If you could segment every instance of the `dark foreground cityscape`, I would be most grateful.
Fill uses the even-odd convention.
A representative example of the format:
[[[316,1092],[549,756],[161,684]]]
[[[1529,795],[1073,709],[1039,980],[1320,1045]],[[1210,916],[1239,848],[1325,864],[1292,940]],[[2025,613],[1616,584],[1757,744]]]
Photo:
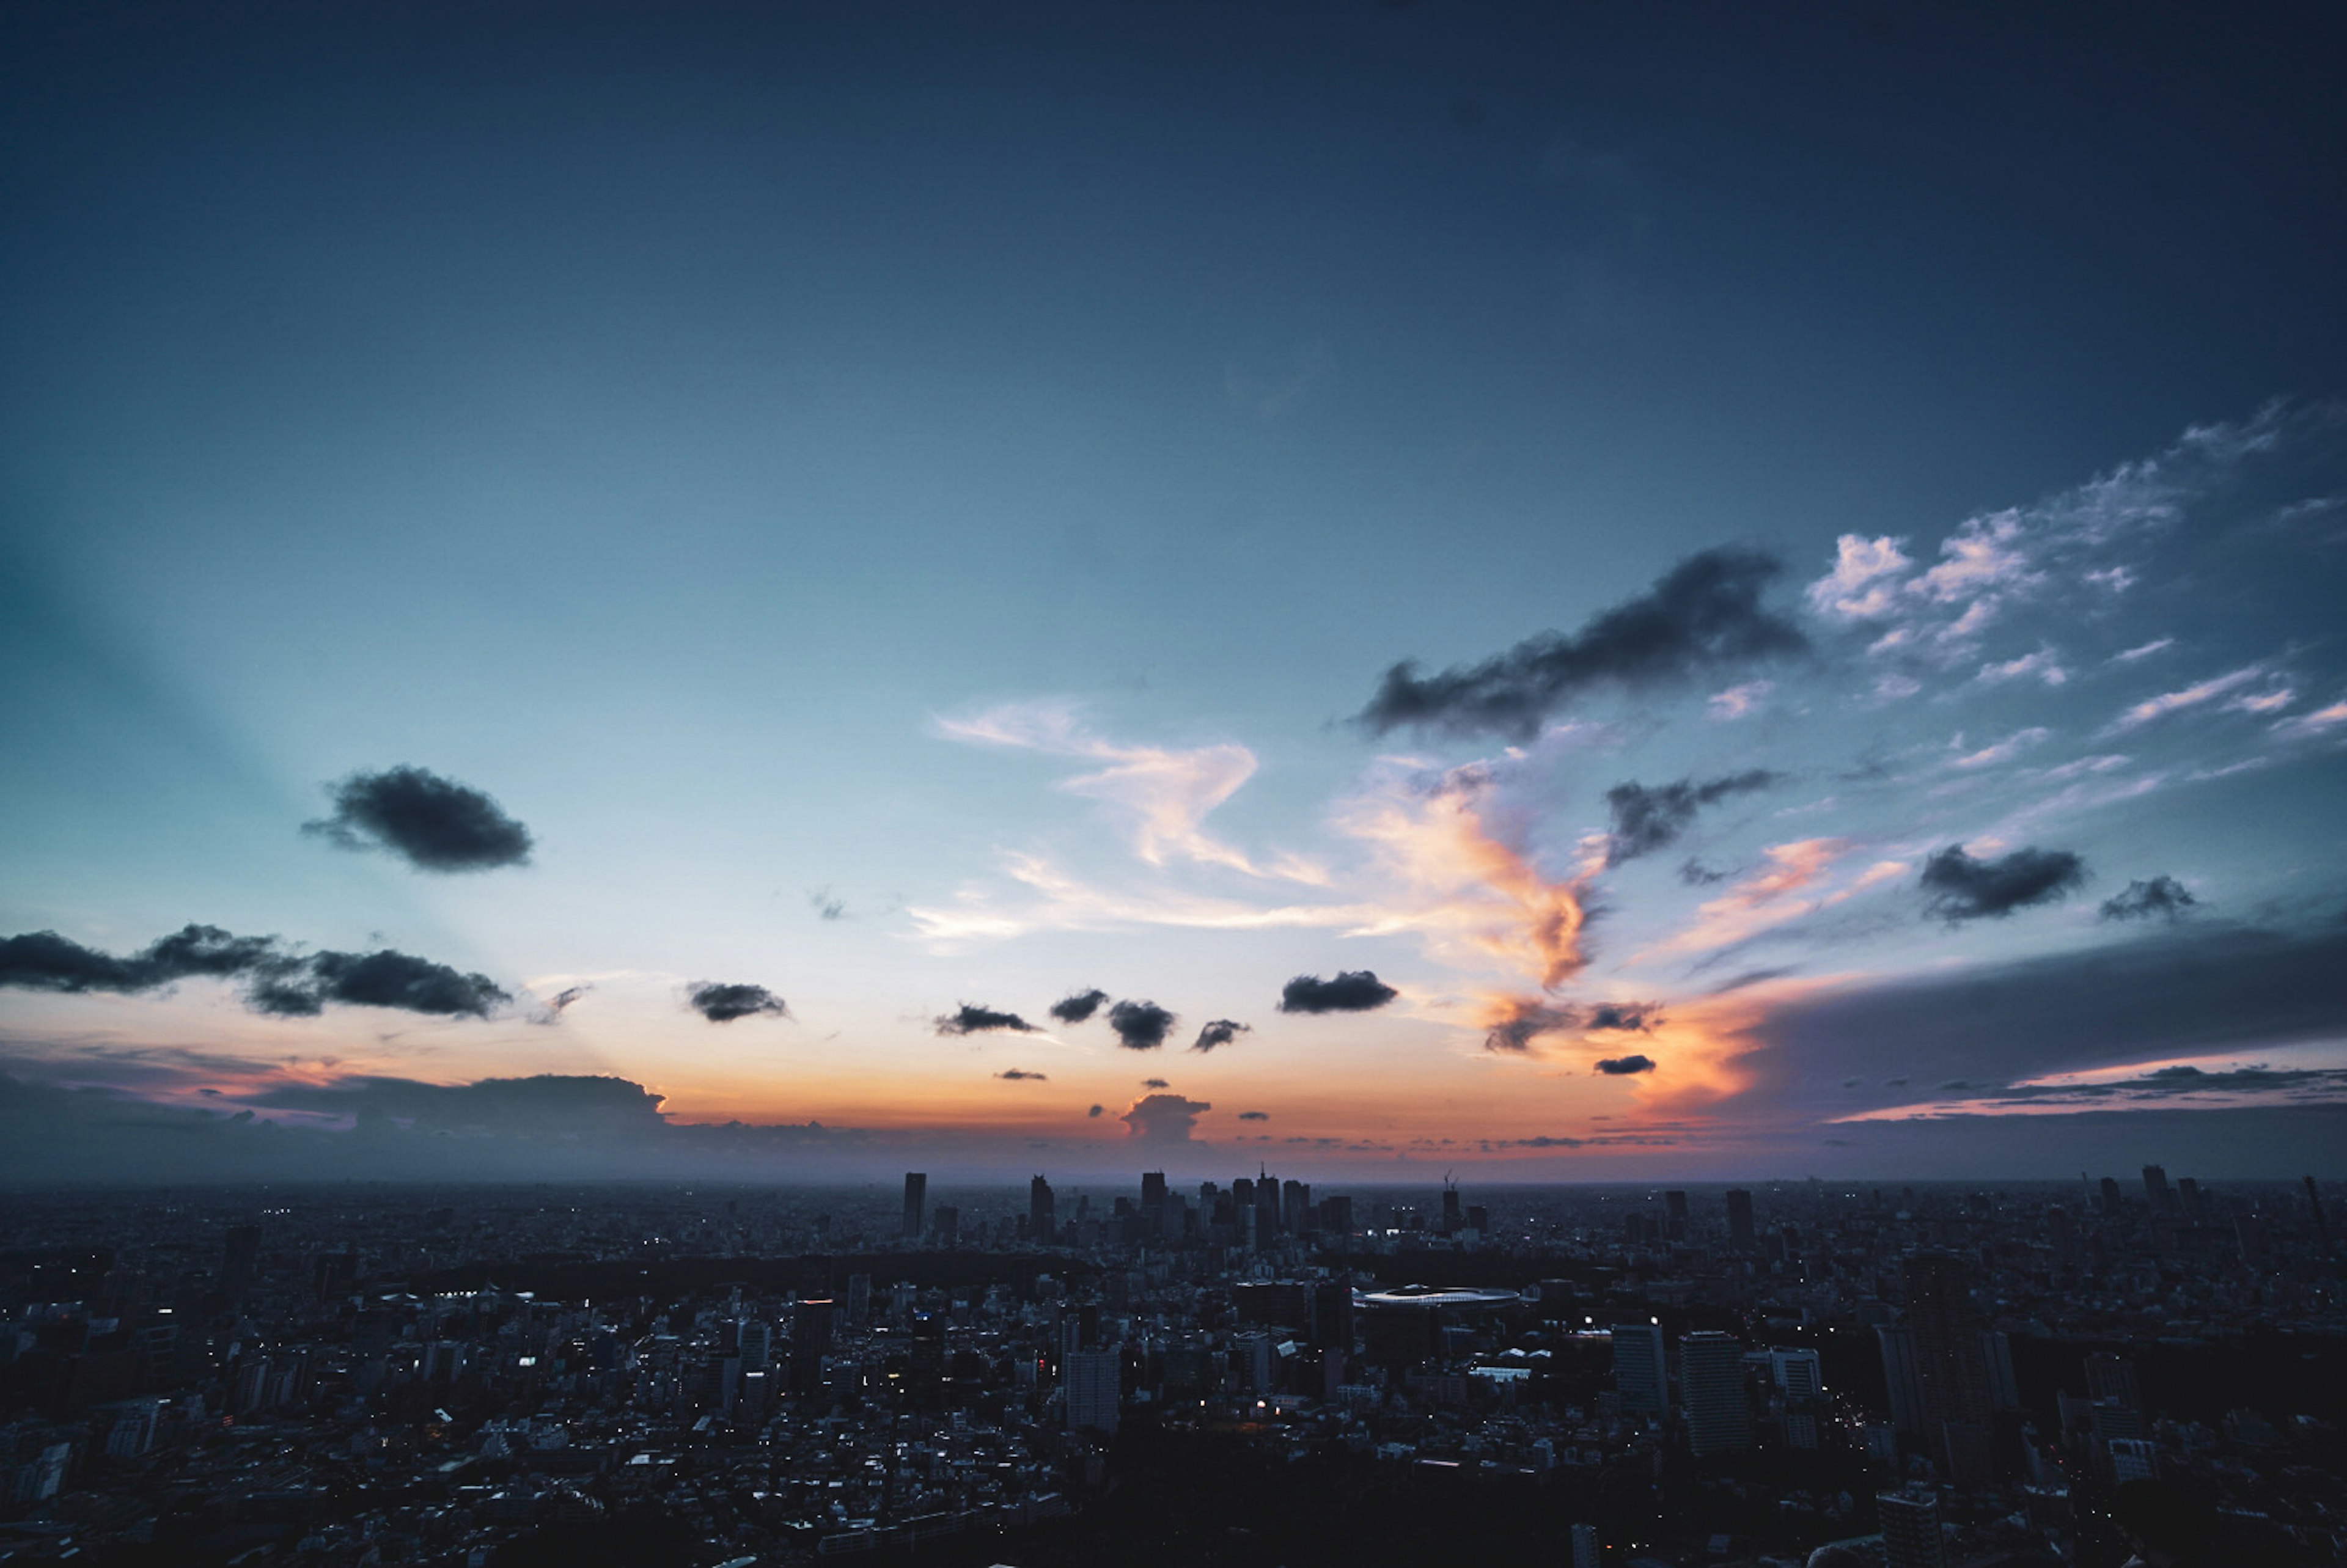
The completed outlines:
[[[2152,1169],[2071,1184],[1359,1189],[1330,1194],[1265,1173],[1182,1190],[1150,1173],[1137,1187],[880,1188],[229,1188],[11,1195],[0,1228],[0,1562],[92,1563],[514,1564],[1279,1564],[1378,1561],[1571,1564],[1799,1564],[1830,1542],[1888,1568],[2128,1561],[2147,1497],[2172,1540],[2146,1561],[2308,1564],[2347,1562],[2347,1302],[2332,1233],[2341,1196],[2316,1183],[2203,1185]]]

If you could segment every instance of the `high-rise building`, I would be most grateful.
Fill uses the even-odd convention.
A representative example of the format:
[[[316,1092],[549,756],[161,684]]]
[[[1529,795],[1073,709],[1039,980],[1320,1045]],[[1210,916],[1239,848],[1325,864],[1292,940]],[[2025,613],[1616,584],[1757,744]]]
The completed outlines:
[[[1962,1256],[1947,1253],[1918,1253],[1902,1261],[1902,1294],[1914,1339],[1916,1367],[1927,1440],[1932,1443],[1958,1484],[1979,1484],[1989,1478],[1972,1473],[1980,1446],[1971,1435],[1990,1430],[1993,1405],[1982,1337],[1984,1327],[1971,1298],[1972,1272]],[[1949,1428],[1967,1428],[1962,1446],[1951,1441]]]
[[[1731,1248],[1740,1252],[1750,1252],[1756,1248],[1756,1235],[1751,1193],[1743,1189],[1729,1189],[1725,1196]]]
[[[1168,1189],[1165,1173],[1162,1172],[1143,1173],[1141,1205],[1144,1216],[1163,1209],[1166,1201]]]
[[[1461,1198],[1456,1187],[1446,1184],[1442,1195],[1442,1208],[1440,1226],[1443,1235],[1451,1235],[1462,1227]]]
[[[924,1233],[924,1215],[926,1194],[926,1173],[906,1173],[904,1180],[903,1214],[901,1235],[906,1240],[917,1241]]]
[[[1571,1555],[1572,1568],[1601,1568],[1602,1562],[1600,1539],[1595,1526],[1586,1523],[1571,1526]]]
[[[2101,1211],[2106,1215],[2116,1215],[2122,1208],[2122,1194],[2116,1180],[2109,1175],[2099,1179],[2099,1197]]]
[[[1671,1190],[1665,1193],[1665,1238],[1674,1241],[1685,1241],[1687,1233],[1689,1210],[1687,1193],[1681,1190]]]
[[[1614,1326],[1610,1332],[1614,1358],[1613,1378],[1624,1413],[1658,1417],[1667,1414],[1668,1399],[1664,1336],[1658,1324]]]
[[[1921,1437],[1926,1429],[1913,1332],[1908,1325],[1880,1325],[1876,1331],[1882,1363],[1892,1425],[1900,1434]]]
[[[1114,1433],[1118,1424],[1121,1369],[1121,1356],[1115,1349],[1080,1349],[1068,1352],[1062,1358],[1062,1378],[1065,1396],[1065,1423],[1070,1430]]]
[[[226,1234],[220,1288],[230,1296],[239,1296],[250,1290],[257,1278],[262,1231],[258,1225],[231,1226]]]
[[[2132,1361],[2115,1353],[2094,1353],[2086,1358],[2085,1368],[2089,1399],[2096,1402],[2113,1401],[2139,1415],[2144,1411],[2138,1379]]]
[[[792,1333],[789,1369],[792,1392],[803,1396],[815,1390],[822,1385],[825,1361],[834,1343],[834,1303],[828,1299],[798,1300],[793,1307]]]
[[[1800,1348],[1788,1349],[1772,1348],[1769,1353],[1772,1379],[1788,1399],[1815,1399],[1822,1390],[1820,1360],[1816,1349]]]
[[[851,1274],[848,1278],[844,1307],[846,1319],[851,1326],[861,1326],[869,1319],[872,1281],[869,1274]]]
[[[1982,1333],[1983,1357],[1987,1374],[1992,1408],[2000,1410],[2014,1410],[2022,1407],[2009,1337],[2004,1331],[1990,1329]]]
[[[1308,1184],[1293,1179],[1282,1183],[1282,1222],[1284,1230],[1291,1234],[1301,1233],[1313,1227],[1309,1222],[1310,1190]]]
[[[1320,1203],[1320,1230],[1342,1235],[1350,1234],[1354,1229],[1353,1201],[1350,1196],[1340,1195],[1325,1198]]]
[[[2176,1201],[2163,1167],[2157,1164],[2148,1164],[2142,1168],[2142,1178],[2148,1204],[2155,1213],[2163,1214],[2174,1212]]]
[[[1030,1236],[1040,1244],[1049,1244],[1057,1233],[1055,1201],[1053,1191],[1045,1176],[1038,1173],[1030,1181]]]
[[[743,1319],[736,1326],[736,1342],[740,1357],[747,1369],[763,1370],[770,1364],[772,1358],[772,1328],[766,1322],[752,1319]]]
[[[958,1244],[958,1206],[940,1204],[934,1208],[932,1220],[935,1240],[939,1246],[950,1249]]]
[[[1696,1331],[1680,1339],[1681,1383],[1690,1448],[1696,1458],[1743,1451],[1752,1447],[1753,1431],[1750,1403],[1746,1390],[1742,1347],[1733,1336],[1717,1331]]]
[[[1885,1568],[1948,1568],[1937,1495],[1926,1492],[1877,1494],[1878,1519],[1881,1526]]]

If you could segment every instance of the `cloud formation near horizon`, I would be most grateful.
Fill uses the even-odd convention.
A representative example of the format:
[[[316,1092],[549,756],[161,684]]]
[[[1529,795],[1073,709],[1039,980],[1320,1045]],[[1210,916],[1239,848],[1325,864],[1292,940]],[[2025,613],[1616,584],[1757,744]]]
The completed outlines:
[[[1782,568],[1773,556],[1731,546],[1702,551],[1680,562],[1643,594],[1606,609],[1573,633],[1543,632],[1480,663],[1421,676],[1414,661],[1405,661],[1390,668],[1358,721],[1378,734],[1408,725],[1460,735],[1489,733],[1521,741],[1535,736],[1543,723],[1574,702],[1601,689],[1644,690],[1808,650],[1809,640],[1795,623],[1762,607],[1762,593]]]
[[[758,984],[698,981],[687,988],[687,1005],[712,1023],[723,1024],[751,1016],[790,1017],[784,1000],[766,988]]]
[[[1617,1058],[1601,1059],[1594,1065],[1594,1071],[1600,1074],[1611,1076],[1635,1075],[1655,1071],[1656,1063],[1650,1058],[1643,1054],[1632,1054]]]
[[[2002,918],[2021,908],[2055,901],[2083,886],[2086,876],[2085,862],[2075,853],[2027,846],[1992,859],[1973,858],[1961,844],[1949,845],[1926,857],[1921,877],[1928,914],[1952,925],[1979,918]]]
[[[1070,994],[1049,1008],[1049,1016],[1061,1022],[1072,1025],[1088,1021],[1109,999],[1106,992],[1095,988]]]
[[[1497,1053],[1528,1052],[1533,1040],[1547,1034],[1609,1032],[1647,1033],[1662,1018],[1660,1004],[1649,1002],[1611,1002],[1584,1005],[1556,1003],[1539,997],[1500,998],[1485,1014],[1485,1050]]]
[[[1700,809],[1737,794],[1754,792],[1781,781],[1782,774],[1757,768],[1699,783],[1687,777],[1651,788],[1630,781],[1614,785],[1604,794],[1612,819],[1605,861],[1609,868],[1672,845],[1691,827]]]
[[[1219,1019],[1211,1021],[1204,1027],[1192,1049],[1203,1052],[1210,1052],[1219,1047],[1232,1044],[1239,1034],[1251,1031],[1251,1025],[1225,1019]]]
[[[374,772],[355,772],[330,787],[332,814],[302,825],[302,832],[348,850],[377,849],[394,854],[417,870],[439,873],[478,871],[528,864],[533,843],[529,831],[486,793],[409,764]]]
[[[994,1031],[1030,1033],[1040,1032],[1039,1029],[1016,1013],[999,1011],[980,1005],[963,1003],[954,1013],[940,1015],[933,1020],[936,1032],[941,1036],[951,1037]]]
[[[156,990],[184,978],[241,979],[248,1008],[279,1018],[316,1016],[329,1004],[382,1007],[429,1015],[486,1017],[512,996],[487,978],[391,948],[361,954],[327,950],[305,955],[291,950],[275,937],[237,937],[218,927],[191,924],[126,958],[105,953],[45,930],[0,939],[0,987],[75,994],[94,991],[129,994]]]
[[[1014,1068],[1010,1068],[994,1074],[997,1079],[1012,1081],[1048,1081],[1048,1075],[1041,1072]]]
[[[2123,891],[2102,903],[2098,915],[2104,921],[2125,921],[2162,917],[2173,922],[2198,902],[2192,893],[2173,876],[2161,874],[2147,880],[2135,880]]]
[[[1119,1039],[1120,1045],[1133,1050],[1149,1050],[1163,1046],[1176,1019],[1176,1015],[1151,1001],[1120,1000],[1109,1009],[1108,1021]]]
[[[1373,971],[1340,971],[1333,979],[1325,980],[1311,975],[1297,975],[1284,985],[1277,1010],[1292,1014],[1317,1014],[1370,1011],[1387,1005],[1400,994],[1398,989],[1380,981]]]

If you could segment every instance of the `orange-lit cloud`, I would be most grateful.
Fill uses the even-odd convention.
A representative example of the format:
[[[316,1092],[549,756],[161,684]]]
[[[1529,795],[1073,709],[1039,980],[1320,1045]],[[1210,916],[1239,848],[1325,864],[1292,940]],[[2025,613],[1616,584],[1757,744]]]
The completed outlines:
[[[1864,891],[1903,875],[1909,868],[1904,861],[1881,860],[1843,886],[1812,897],[1795,897],[1822,881],[1828,870],[1854,845],[1850,840],[1819,837],[1768,846],[1763,852],[1768,864],[1717,897],[1700,904],[1694,924],[1627,960],[1635,964],[1670,955],[1714,951],[1839,904]]]

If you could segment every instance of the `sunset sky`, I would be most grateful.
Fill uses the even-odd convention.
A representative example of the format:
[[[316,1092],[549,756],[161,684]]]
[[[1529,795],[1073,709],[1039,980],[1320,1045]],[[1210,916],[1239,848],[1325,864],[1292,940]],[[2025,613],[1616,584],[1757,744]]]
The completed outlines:
[[[0,27],[0,1179],[667,1172],[784,1177],[1274,1170],[1324,1180],[1518,1180],[2336,1170],[2347,1123],[2347,130],[2314,9],[1456,6],[18,7]]]

